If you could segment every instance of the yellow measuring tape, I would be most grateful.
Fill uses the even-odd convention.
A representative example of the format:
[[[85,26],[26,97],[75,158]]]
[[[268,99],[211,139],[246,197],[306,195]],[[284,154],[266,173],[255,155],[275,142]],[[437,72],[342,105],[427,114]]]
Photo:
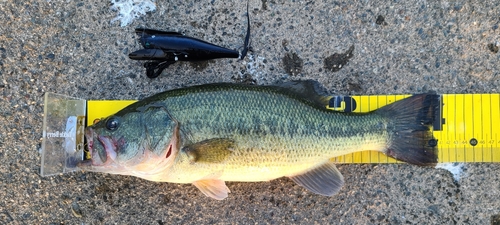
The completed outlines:
[[[439,162],[500,162],[500,94],[442,94],[441,98],[442,104],[441,110],[442,118],[437,118],[433,132],[439,151]],[[407,97],[411,95],[377,95],[373,96],[333,96],[327,109],[350,112],[369,112]],[[88,100],[87,105],[87,124],[93,124],[93,120],[107,117],[136,101],[126,100]],[[395,163],[399,161],[388,157],[381,153],[373,151],[365,151],[338,157],[332,160],[341,163]]]

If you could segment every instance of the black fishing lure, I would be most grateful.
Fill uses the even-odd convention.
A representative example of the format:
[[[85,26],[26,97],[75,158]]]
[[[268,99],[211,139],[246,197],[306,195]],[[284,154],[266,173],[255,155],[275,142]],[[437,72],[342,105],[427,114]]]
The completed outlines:
[[[175,32],[169,32],[150,29],[138,28],[134,31],[140,36],[139,40],[144,49],[133,52],[129,54],[129,58],[135,60],[151,60],[151,62],[147,62],[143,65],[146,69],[146,73],[149,78],[153,78],[157,77],[170,65],[178,61],[200,61],[221,58],[236,58],[243,59],[246,55],[249,49],[250,25],[247,4],[247,33],[245,39],[244,46],[241,55],[238,51],[229,49],[209,43],[205,41],[191,37]]]

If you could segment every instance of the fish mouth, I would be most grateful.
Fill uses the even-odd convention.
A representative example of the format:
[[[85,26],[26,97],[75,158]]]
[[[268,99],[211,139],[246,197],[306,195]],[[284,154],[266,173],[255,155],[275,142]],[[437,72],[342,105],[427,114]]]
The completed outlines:
[[[87,127],[85,131],[86,153],[83,161],[78,165],[81,167],[104,166],[110,163],[116,158],[116,146],[111,138],[107,136],[99,135],[91,128]]]

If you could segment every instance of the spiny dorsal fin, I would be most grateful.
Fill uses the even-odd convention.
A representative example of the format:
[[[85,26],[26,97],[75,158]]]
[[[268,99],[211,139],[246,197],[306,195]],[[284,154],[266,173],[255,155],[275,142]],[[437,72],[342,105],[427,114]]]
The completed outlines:
[[[213,138],[215,139],[210,139],[188,145],[182,149],[189,157],[191,163],[219,163],[224,161],[232,152],[234,148],[234,140],[225,138]]]
[[[312,80],[301,80],[297,81],[291,81],[279,84],[274,85],[274,86],[282,88],[286,91],[290,92],[298,97],[306,99],[315,105],[320,107],[324,107],[328,105],[329,100],[327,96],[322,94],[324,94],[324,90],[320,83],[316,81]]]

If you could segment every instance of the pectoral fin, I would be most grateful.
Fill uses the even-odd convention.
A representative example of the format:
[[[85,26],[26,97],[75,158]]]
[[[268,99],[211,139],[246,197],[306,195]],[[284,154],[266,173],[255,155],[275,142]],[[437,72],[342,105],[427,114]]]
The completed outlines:
[[[214,198],[214,199],[218,200],[222,200],[226,198],[230,192],[229,188],[226,186],[224,181],[215,179],[211,179],[213,180],[200,180],[193,183],[202,193],[208,197]]]
[[[215,139],[210,139],[195,143],[187,146],[182,149],[189,157],[192,163],[218,163],[222,162],[232,153],[234,145],[234,141],[232,139],[218,138],[213,138]]]
[[[340,190],[344,183],[343,175],[339,172],[334,163],[328,162],[303,174],[290,177],[294,182],[314,193],[327,196],[331,196],[335,194]]]

